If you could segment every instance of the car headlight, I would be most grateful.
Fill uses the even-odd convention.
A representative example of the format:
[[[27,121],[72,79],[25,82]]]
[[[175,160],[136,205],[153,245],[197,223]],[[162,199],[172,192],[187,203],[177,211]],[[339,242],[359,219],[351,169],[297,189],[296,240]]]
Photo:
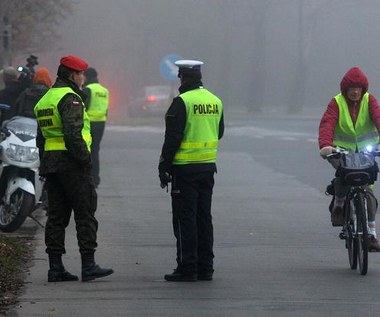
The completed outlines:
[[[9,144],[9,147],[6,149],[5,153],[7,157],[11,160],[21,162],[27,163],[31,163],[36,161],[39,159],[38,148],[34,147],[20,146],[22,145],[13,144]]]

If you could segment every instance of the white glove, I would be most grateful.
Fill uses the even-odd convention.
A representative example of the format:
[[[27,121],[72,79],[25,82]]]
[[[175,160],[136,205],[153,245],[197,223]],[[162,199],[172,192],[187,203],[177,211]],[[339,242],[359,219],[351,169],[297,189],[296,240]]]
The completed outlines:
[[[320,156],[324,159],[326,159],[328,155],[332,154],[336,149],[334,147],[330,146],[327,146],[320,149]]]

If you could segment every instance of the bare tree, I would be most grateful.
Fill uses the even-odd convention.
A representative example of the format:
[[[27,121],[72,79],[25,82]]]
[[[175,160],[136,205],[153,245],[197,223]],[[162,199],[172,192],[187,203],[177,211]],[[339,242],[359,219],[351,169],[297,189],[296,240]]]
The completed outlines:
[[[317,9],[315,0],[307,3],[309,11],[306,14],[305,1],[303,0],[297,0],[298,14],[298,39],[296,49],[296,61],[294,77],[294,83],[290,97],[288,108],[288,113],[295,113],[300,112],[303,106],[306,87],[306,82],[308,75],[308,61],[312,39],[312,35],[318,15],[316,13]]]
[[[267,74],[266,63],[266,28],[267,12],[272,5],[273,7],[273,1],[258,1],[254,3],[252,12],[253,14],[253,20],[252,39],[254,43],[253,48],[252,57],[253,63],[252,68],[253,80],[251,81],[252,103],[248,109],[248,111],[255,112],[261,112],[263,108],[265,87]]]
[[[73,12],[74,0],[0,0],[0,6],[1,18],[0,23],[4,23],[4,27],[0,27],[3,32],[9,27],[11,33],[9,37],[12,41],[11,42],[11,54],[16,55],[27,52],[40,52],[53,45],[57,42],[57,27],[62,19]],[[5,53],[4,45],[0,45],[0,66],[3,66]]]
[[[309,77],[311,48],[314,44],[315,29],[324,16],[330,15],[338,10],[342,11],[351,8],[360,8],[363,4],[355,0],[348,1],[332,0],[311,0],[307,1],[303,0],[298,0],[296,1],[298,12],[298,24],[297,28],[298,32],[297,36],[296,59],[293,89],[292,87],[290,98],[288,105],[288,113],[296,113],[301,111],[304,105],[307,82]],[[367,0],[365,5],[369,7],[373,6],[375,7],[378,3],[376,0]]]

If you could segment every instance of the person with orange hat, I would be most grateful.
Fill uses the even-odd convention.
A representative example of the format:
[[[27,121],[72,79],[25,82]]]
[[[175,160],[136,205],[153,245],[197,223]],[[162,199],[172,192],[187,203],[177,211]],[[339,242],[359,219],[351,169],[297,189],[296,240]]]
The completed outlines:
[[[75,218],[78,243],[82,262],[82,281],[88,281],[107,276],[113,273],[113,269],[100,267],[95,263],[94,256],[97,243],[98,220],[94,217],[97,206],[97,195],[92,175],[90,122],[85,109],[83,100],[85,96],[80,88],[84,82],[84,71],[88,68],[88,64],[79,57],[69,55],[61,58],[57,73],[57,79],[53,86],[40,100],[34,108],[34,112],[38,122],[37,138],[36,140],[41,161],[40,168],[40,175],[46,178],[49,211],[45,229],[45,242],[49,260],[48,282],[75,281],[79,278],[65,270],[62,260],[62,255],[66,252],[65,245],[65,230],[69,223],[72,210]]]
[[[42,97],[49,89],[52,85],[52,82],[48,68],[43,67],[39,67],[36,71],[33,77],[32,81],[32,85],[21,93],[19,97],[16,101],[15,108],[15,115],[27,117],[31,118],[35,118],[34,111],[35,106]]]

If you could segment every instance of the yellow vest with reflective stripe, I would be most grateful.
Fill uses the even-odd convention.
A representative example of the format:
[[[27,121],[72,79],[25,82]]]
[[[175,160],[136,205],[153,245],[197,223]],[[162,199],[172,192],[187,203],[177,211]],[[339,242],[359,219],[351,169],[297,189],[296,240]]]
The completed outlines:
[[[85,86],[90,89],[91,95],[90,103],[87,110],[87,113],[91,122],[94,121],[106,121],[107,117],[107,113],[109,100],[109,92],[107,88],[98,83],[93,83]]]
[[[65,145],[61,117],[57,107],[60,101],[65,95],[69,93],[77,95],[80,99],[82,98],[69,87],[63,87],[61,88],[51,88],[40,100],[35,106],[34,111],[38,124],[45,139],[45,145],[44,150],[47,151],[67,150]],[[84,108],[83,101],[82,103],[84,124],[82,130],[82,136],[86,144],[90,152],[92,140],[90,130],[90,122]]]
[[[182,165],[196,163],[212,163],[216,161],[217,155],[219,131],[219,125],[223,110],[223,105],[221,100],[206,89],[201,88],[192,90],[179,95],[185,103],[187,119],[184,132],[184,136],[180,146],[174,157],[173,165]]]
[[[369,94],[365,93],[362,99],[357,119],[355,125],[352,120],[346,100],[342,94],[338,94],[335,98],[339,109],[339,118],[337,126],[336,124],[333,145],[335,146],[339,146],[351,151],[359,151],[365,149],[366,146],[371,145],[377,145],[379,142],[379,134],[377,129],[370,116],[369,109]]]

